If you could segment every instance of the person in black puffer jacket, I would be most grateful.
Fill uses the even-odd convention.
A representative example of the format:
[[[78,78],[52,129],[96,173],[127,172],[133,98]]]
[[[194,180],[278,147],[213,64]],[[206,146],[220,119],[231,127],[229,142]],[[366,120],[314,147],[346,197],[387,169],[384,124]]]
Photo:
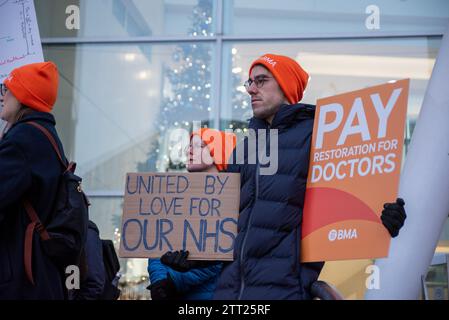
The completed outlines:
[[[300,263],[301,228],[314,118],[315,106],[300,103],[309,78],[307,72],[293,59],[283,56],[267,54],[253,62],[249,71],[250,79],[244,84],[250,95],[254,117],[250,120],[249,128],[254,130],[265,129],[278,129],[278,160],[276,173],[269,175],[260,173],[271,165],[250,164],[248,152],[245,153],[243,164],[229,164],[227,172],[239,172],[241,177],[240,212],[238,222],[238,232],[234,247],[234,260],[226,264],[220,276],[213,299],[229,300],[240,299],[262,300],[267,299],[311,299],[310,287],[318,278],[324,263]],[[392,235],[396,235],[405,218],[404,206],[391,204],[385,212],[388,213],[382,221]],[[270,141],[268,133],[264,142],[256,133],[256,153],[263,143],[270,151]],[[245,150],[249,150],[247,138],[243,142]],[[234,151],[233,159],[239,159]]]

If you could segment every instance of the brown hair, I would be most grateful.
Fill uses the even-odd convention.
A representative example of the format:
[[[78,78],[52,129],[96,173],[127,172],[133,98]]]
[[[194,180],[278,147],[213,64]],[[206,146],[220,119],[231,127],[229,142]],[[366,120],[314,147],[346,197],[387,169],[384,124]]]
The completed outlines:
[[[16,123],[22,119],[27,115],[33,112],[34,111],[30,108],[22,104],[21,107],[17,113],[17,114],[14,120],[13,124]]]

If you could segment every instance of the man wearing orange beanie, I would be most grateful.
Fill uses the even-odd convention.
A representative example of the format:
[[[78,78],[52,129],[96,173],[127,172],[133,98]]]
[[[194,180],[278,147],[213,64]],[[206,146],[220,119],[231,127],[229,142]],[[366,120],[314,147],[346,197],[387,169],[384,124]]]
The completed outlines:
[[[311,286],[318,278],[324,263],[300,263],[301,224],[309,165],[309,157],[315,110],[316,106],[300,103],[309,79],[308,73],[294,60],[288,57],[274,54],[265,54],[252,63],[249,70],[249,80],[244,84],[250,97],[254,116],[250,121],[249,128],[256,131],[278,129],[278,139],[274,141],[257,142],[257,146],[274,144],[278,154],[277,173],[265,176],[261,169],[266,165],[257,163],[248,163],[247,155],[243,164],[229,164],[227,172],[239,172],[241,177],[240,210],[238,224],[238,232],[234,246],[234,260],[224,268],[218,282],[214,298],[227,300],[242,299],[260,300],[265,299],[312,299]],[[400,207],[397,214],[402,215]]]
[[[252,62],[249,71],[249,79],[244,84],[250,96],[254,117],[250,120],[249,128],[257,131],[261,129],[278,129],[278,141],[267,141],[266,145],[277,143],[278,158],[277,173],[270,175],[261,175],[260,163],[250,164],[246,158],[244,164],[229,164],[227,172],[239,172],[241,176],[240,211],[238,224],[239,230],[234,246],[234,261],[224,268],[218,282],[214,298],[227,300],[242,299],[306,299],[311,297],[307,287],[317,278],[323,263],[305,266],[300,263],[300,244],[302,211],[308,168],[310,147],[315,106],[300,103],[309,78],[308,73],[294,60],[289,57],[271,54],[266,54]]]
[[[253,61],[249,70],[250,78],[245,84],[246,89],[251,96],[251,102],[255,118],[265,119],[270,123],[276,113],[278,112],[282,105],[294,105],[300,102],[309,80],[309,75],[297,62],[289,57],[271,54],[267,54]]]

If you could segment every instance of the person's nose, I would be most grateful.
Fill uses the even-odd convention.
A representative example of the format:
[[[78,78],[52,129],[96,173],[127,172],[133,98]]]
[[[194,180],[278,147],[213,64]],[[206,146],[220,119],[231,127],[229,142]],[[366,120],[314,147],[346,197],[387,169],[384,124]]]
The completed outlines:
[[[247,91],[250,96],[252,96],[258,93],[258,91],[257,87],[254,82],[248,87]]]

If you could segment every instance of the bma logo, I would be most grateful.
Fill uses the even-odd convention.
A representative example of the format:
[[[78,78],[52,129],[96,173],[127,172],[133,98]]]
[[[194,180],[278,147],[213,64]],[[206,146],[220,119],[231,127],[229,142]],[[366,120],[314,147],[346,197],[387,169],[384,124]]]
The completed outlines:
[[[345,240],[356,239],[357,237],[357,229],[341,229],[337,230],[333,229],[328,233],[328,240],[332,242],[336,240]]]
[[[273,66],[271,67],[275,67],[275,66],[277,62],[270,58],[266,56],[262,57],[261,60],[263,60],[267,62],[271,65]]]

